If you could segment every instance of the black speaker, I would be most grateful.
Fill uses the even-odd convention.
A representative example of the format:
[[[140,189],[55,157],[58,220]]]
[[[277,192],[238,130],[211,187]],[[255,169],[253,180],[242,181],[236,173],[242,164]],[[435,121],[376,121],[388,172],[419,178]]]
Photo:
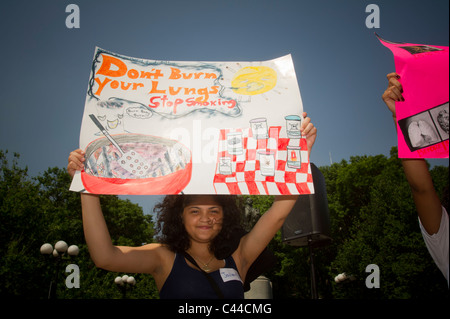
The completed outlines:
[[[331,234],[330,226],[328,205],[325,181],[323,174],[320,171],[313,163],[310,163],[315,193],[314,194],[300,195],[281,229],[283,242],[293,246],[303,246],[312,245],[317,246],[329,244],[331,241],[330,232]]]

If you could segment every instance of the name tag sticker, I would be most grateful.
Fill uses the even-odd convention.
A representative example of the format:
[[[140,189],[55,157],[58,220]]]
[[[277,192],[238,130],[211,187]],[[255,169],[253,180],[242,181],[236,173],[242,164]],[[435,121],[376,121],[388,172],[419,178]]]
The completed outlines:
[[[242,281],[239,274],[235,269],[231,268],[221,268],[220,270],[220,274],[222,278],[223,281],[226,282],[230,281],[235,280],[242,282]]]

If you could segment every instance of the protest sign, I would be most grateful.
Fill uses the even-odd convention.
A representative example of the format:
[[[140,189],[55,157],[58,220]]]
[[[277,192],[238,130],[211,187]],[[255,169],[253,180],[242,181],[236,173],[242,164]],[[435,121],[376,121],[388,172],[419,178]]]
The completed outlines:
[[[80,134],[80,148],[86,151],[85,169],[75,175],[70,190],[101,194],[144,195],[177,194],[181,192],[188,194],[309,194],[314,192],[306,142],[300,134],[303,106],[291,55],[264,62],[183,62],[161,61],[133,58],[96,48],[92,64]]]
[[[405,101],[396,102],[397,130],[398,134],[398,149],[400,158],[449,158],[449,48],[445,46],[390,42],[378,37],[381,43],[393,52],[396,71],[399,75],[404,90],[403,94]]]

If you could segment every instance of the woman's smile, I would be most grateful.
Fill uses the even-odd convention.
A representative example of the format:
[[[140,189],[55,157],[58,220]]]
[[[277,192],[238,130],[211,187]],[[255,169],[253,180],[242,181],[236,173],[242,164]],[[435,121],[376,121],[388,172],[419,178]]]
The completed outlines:
[[[212,226],[198,226],[196,227],[202,230],[208,230],[212,229]]]

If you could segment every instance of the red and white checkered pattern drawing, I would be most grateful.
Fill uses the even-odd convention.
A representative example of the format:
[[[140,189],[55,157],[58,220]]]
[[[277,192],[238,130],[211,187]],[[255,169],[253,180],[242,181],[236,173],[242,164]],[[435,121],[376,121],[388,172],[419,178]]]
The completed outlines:
[[[286,195],[309,194],[314,193],[314,189],[308,155],[307,144],[305,138],[280,138],[281,126],[268,127],[268,137],[253,136],[251,128],[239,129],[222,129],[220,133],[217,164],[213,183],[217,194],[269,195]]]

